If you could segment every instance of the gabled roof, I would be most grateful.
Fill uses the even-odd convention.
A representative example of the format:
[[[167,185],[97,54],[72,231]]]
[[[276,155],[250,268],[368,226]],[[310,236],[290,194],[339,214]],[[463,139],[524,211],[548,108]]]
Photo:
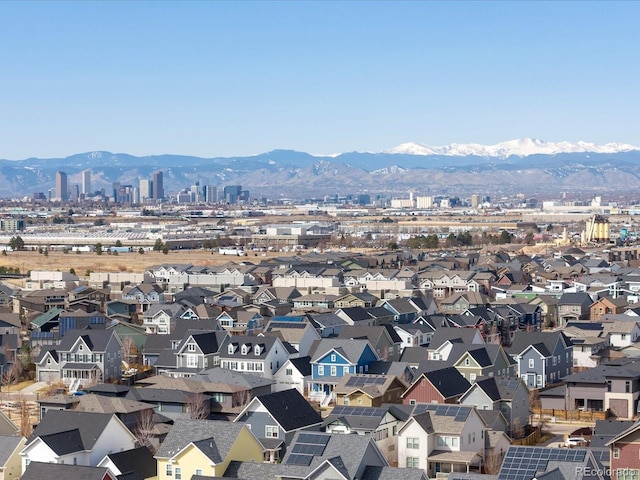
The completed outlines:
[[[570,340],[562,331],[546,332],[533,332],[517,331],[511,345],[504,349],[509,353],[516,356],[526,350],[529,346],[533,345],[539,352],[545,356],[549,356],[553,354],[555,347],[558,342],[563,341],[568,346],[573,346]]]
[[[107,468],[77,465],[36,462],[30,462],[20,480],[39,480],[55,478],[69,480],[101,480],[116,479],[109,472]]]
[[[460,372],[452,366],[440,369],[423,372],[420,376],[417,376],[411,386],[403,393],[403,397],[413,389],[414,385],[421,381],[422,377],[426,378],[439,393],[446,399],[461,395],[470,388],[470,384]]]
[[[218,464],[226,459],[241,430],[246,428],[246,424],[223,421],[205,420],[177,419],[155,455],[155,459],[166,458],[172,458],[192,443],[205,454],[213,463]]]
[[[64,310],[64,308],[54,307],[45,312],[39,315],[31,321],[31,324],[39,328],[49,322],[53,320],[57,320],[57,319]]]
[[[81,450],[91,450],[104,431],[114,416],[113,414],[81,412],[73,410],[48,410],[26,443],[29,444],[39,437],[52,436],[66,432],[77,430],[77,437],[82,447]],[[53,441],[62,439],[62,437],[51,437]],[[77,438],[72,435],[70,438]]]
[[[4,467],[12,454],[19,447],[22,442],[24,438],[18,435],[0,435],[0,468]]]
[[[319,413],[315,411],[303,396],[299,393],[297,389],[291,389],[264,395],[257,396],[255,400],[259,402],[263,405],[278,424],[286,431],[292,431],[307,426],[318,424],[322,422],[322,418]]]
[[[375,352],[368,340],[357,339],[323,338],[314,342],[310,350],[311,362],[317,362],[332,350],[339,352],[343,356],[350,362],[357,363],[361,356],[368,347],[375,356]]]
[[[78,339],[78,338],[82,338],[83,342],[94,352],[102,352],[106,351],[107,345],[112,338],[118,338],[114,331],[98,330],[68,330],[61,340],[59,347],[57,348],[58,352],[70,351]]]
[[[143,478],[155,477],[157,474],[157,462],[151,452],[145,445],[134,449],[108,454],[107,456],[122,474],[136,471]]]

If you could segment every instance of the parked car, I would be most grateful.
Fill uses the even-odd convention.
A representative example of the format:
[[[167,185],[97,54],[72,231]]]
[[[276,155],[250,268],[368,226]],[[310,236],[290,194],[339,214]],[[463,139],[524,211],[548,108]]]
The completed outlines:
[[[569,448],[580,447],[584,447],[588,446],[589,442],[588,440],[582,437],[570,437],[558,446],[563,447]]]

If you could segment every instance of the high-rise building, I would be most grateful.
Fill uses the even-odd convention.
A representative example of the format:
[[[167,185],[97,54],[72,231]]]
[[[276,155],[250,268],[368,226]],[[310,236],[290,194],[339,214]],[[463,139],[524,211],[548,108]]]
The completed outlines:
[[[164,199],[163,176],[163,171],[155,171],[152,176],[152,191],[153,193],[152,198],[157,199]]]
[[[152,184],[151,180],[147,179],[140,179],[139,188],[139,192],[140,202],[143,202],[148,199],[152,198],[153,191]]]
[[[205,185],[203,188],[204,194],[204,198],[207,203],[217,203],[218,200],[217,195],[217,187],[210,185]]]
[[[239,185],[228,185],[230,186],[225,186],[223,192],[224,196],[224,200],[226,203],[233,204],[237,203],[238,199],[240,196],[243,188]]]
[[[58,171],[56,174],[56,194],[57,198],[61,201],[68,201],[69,197],[68,185],[67,174],[64,172]]]
[[[81,193],[85,195],[89,195],[93,193],[91,189],[91,173],[92,173],[90,169],[89,169],[82,171],[82,182],[81,184],[82,188]]]

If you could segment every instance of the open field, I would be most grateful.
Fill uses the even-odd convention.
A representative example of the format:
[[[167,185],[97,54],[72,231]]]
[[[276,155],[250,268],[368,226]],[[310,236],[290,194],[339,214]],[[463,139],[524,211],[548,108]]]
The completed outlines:
[[[164,254],[160,252],[130,253],[121,253],[117,255],[105,253],[98,255],[94,253],[65,253],[54,251],[49,252],[46,256],[35,251],[18,251],[10,252],[5,256],[0,254],[0,266],[18,268],[22,274],[32,270],[53,270],[68,271],[73,268],[78,276],[85,276],[87,271],[116,271],[143,272],[148,266],[166,263],[192,264],[200,266],[215,265],[220,265],[230,262],[247,261],[257,263],[266,258],[260,253],[243,257],[224,255],[204,250],[177,250]],[[288,255],[281,253],[267,252],[267,256]]]

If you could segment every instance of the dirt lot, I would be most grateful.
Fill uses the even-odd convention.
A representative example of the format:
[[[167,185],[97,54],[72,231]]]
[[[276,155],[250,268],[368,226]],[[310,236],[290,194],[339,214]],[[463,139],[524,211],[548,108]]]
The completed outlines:
[[[53,270],[68,271],[73,268],[78,276],[85,276],[87,271],[118,271],[141,272],[148,266],[166,263],[192,264],[200,266],[215,265],[220,265],[230,262],[248,261],[253,263],[257,263],[266,258],[260,253],[243,257],[224,255],[203,250],[177,250],[164,254],[160,252],[130,253],[121,253],[117,255],[105,253],[98,255],[94,253],[66,253],[50,251],[47,255],[32,251],[20,251],[10,252],[5,256],[0,254],[0,266],[18,268],[22,273],[34,270]],[[268,252],[268,256],[286,255],[288,254]]]

